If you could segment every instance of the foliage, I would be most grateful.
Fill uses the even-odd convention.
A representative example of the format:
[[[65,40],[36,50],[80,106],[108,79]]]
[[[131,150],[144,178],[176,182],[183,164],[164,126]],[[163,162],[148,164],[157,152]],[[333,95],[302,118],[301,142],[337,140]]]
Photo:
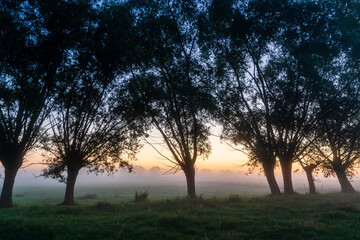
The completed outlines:
[[[59,101],[58,112],[53,112],[50,119],[52,133],[43,138],[42,145],[43,149],[51,154],[47,161],[50,167],[43,171],[44,176],[57,178],[61,181],[65,181],[62,173],[68,168],[86,168],[91,172],[101,172],[106,171],[111,172],[115,170],[117,164],[121,167],[128,167],[131,171],[131,165],[122,157],[134,159],[134,155],[139,144],[136,138],[136,134],[133,135],[128,129],[127,121],[117,115],[108,111],[112,111],[108,104],[106,90],[100,86],[92,85],[88,79],[83,85],[73,86],[74,88],[68,89],[64,92],[65,98],[64,102]],[[82,84],[79,80],[77,83]]]
[[[199,157],[206,159],[210,153],[210,124],[214,118],[224,128],[220,137],[248,154],[248,166],[253,170],[262,166],[273,194],[280,194],[274,173],[275,167],[281,165],[285,193],[293,193],[292,180],[292,164],[297,160],[308,173],[321,166],[326,177],[336,174],[344,191],[355,191],[348,179],[352,177],[360,157],[360,81],[359,77],[360,51],[360,5],[358,0],[311,1],[243,0],[182,1],[171,0],[88,1],[76,0],[3,0],[0,6],[0,162],[6,170],[0,205],[10,207],[13,186],[17,171],[23,164],[24,156],[39,145],[50,154],[44,162],[49,166],[43,172],[44,176],[66,181],[65,171],[73,189],[78,171],[83,168],[97,173],[112,172],[118,167],[133,168],[127,159],[133,159],[140,146],[139,138],[154,128],[161,134],[162,142],[149,143],[162,157],[170,162],[170,171],[183,171],[186,177],[189,196],[195,197],[195,164]]]
[[[316,174],[318,174],[320,167],[324,160],[322,156],[317,150],[315,146],[316,146],[316,143],[315,143],[306,148],[306,151],[303,151],[301,155],[299,156],[298,157],[297,161],[303,169],[303,170],[308,169],[315,173]]]
[[[325,64],[321,63],[315,67],[318,74],[318,81],[322,87],[322,91],[319,92],[317,98],[322,114],[316,131],[322,136],[319,140],[313,144],[316,149],[317,153],[321,157],[324,176],[337,175],[342,186],[344,186],[338,175],[344,175],[344,181],[352,188],[346,177],[351,178],[355,171],[354,166],[358,163],[360,154],[359,149],[360,138],[359,131],[360,126],[358,113],[360,108],[359,87],[359,70],[358,65],[360,58],[354,52],[358,45],[352,39],[357,37],[360,33],[359,29],[360,23],[354,16],[359,10],[358,3],[351,1],[347,3],[340,1],[336,1],[336,4],[327,6],[325,11],[329,12],[328,18],[329,32],[333,34],[328,39],[322,51],[326,55],[322,56],[330,60]],[[351,38],[349,34],[349,27],[352,28]],[[345,26],[343,22],[347,22],[350,25]]]
[[[230,194],[228,198],[228,201],[231,202],[237,202],[241,201],[241,198],[239,194]]]
[[[144,192],[137,192],[136,190],[135,194],[135,198],[134,201],[137,202],[142,202],[147,201],[149,194],[150,193],[146,191]]]
[[[0,127],[1,138],[0,143],[0,158],[5,167],[9,165],[21,165],[23,156],[33,149],[43,131],[42,125],[51,108],[53,100],[52,96],[57,80],[57,72],[66,52],[74,43],[76,32],[83,26],[75,19],[70,16],[76,12],[80,17],[86,4],[75,1],[59,1],[59,8],[55,7],[54,1],[20,1],[16,2],[8,1],[3,1],[1,5],[1,39],[0,76],[0,112],[1,116]],[[61,21],[62,25],[54,24]],[[67,11],[63,11],[66,7]]]
[[[90,4],[89,2],[73,0],[69,1],[35,1],[6,1],[1,1],[0,12],[0,32],[1,36],[0,51],[0,160],[5,169],[5,175],[0,202],[0,207],[10,207],[12,203],[12,193],[14,181],[18,170],[23,164],[24,157],[27,153],[35,148],[39,140],[46,130],[44,126],[45,120],[52,109],[54,101],[54,89],[61,79],[58,75],[61,70],[62,63],[67,60],[68,51],[75,45],[81,29],[85,27],[80,19],[86,14]]]
[[[202,84],[204,70],[201,65],[201,57],[197,51],[197,18],[200,13],[193,1],[183,5],[175,1],[147,1],[143,3],[134,1],[134,11],[140,14],[145,7],[149,7],[146,14],[138,15],[137,28],[142,40],[139,44],[142,64],[134,66],[129,87],[135,104],[142,109],[144,114],[160,132],[164,139],[165,145],[173,155],[169,160],[182,169],[190,162],[195,163],[197,155],[207,157],[210,151],[210,146],[208,141],[209,129],[205,124],[208,118],[204,111],[211,102],[207,90]]]
[[[188,1],[184,2],[176,1],[152,0],[148,1],[130,1],[136,20],[135,28],[138,34],[138,48],[136,53],[140,58],[140,62],[133,65],[129,82],[129,90],[133,105],[137,112],[161,134],[163,142],[151,144],[162,157],[170,162],[171,171],[183,170],[188,180],[189,196],[195,197],[195,185],[194,181],[195,171],[194,167],[198,157],[207,158],[211,150],[209,139],[210,134],[208,110],[213,106],[213,101],[208,88],[203,83],[206,77],[206,71],[198,44],[199,26],[198,22],[202,14],[203,6],[195,1]],[[168,150],[169,154],[162,152],[160,148],[154,146],[158,144]]]
[[[342,24],[347,21],[351,22],[352,34],[357,37],[359,22],[354,17],[358,9],[353,1],[348,5],[338,0],[334,6],[328,2],[310,1],[301,2],[287,1],[219,1],[213,0],[211,4],[206,20],[203,19],[202,48],[210,57],[212,92],[217,100],[217,109],[214,116],[223,127],[222,138],[235,145],[240,144],[249,152],[249,166],[258,166],[254,160],[274,167],[279,159],[284,178],[285,192],[293,192],[291,180],[291,164],[306,152],[308,148],[324,134],[320,129],[324,124],[322,119],[343,110],[333,108],[350,102],[340,100],[343,94],[356,97],[357,85],[351,85],[349,79],[358,83],[358,71],[354,67],[358,60],[352,54],[357,45],[349,39],[349,29]],[[333,102],[324,107],[321,99],[328,94],[339,97],[339,101]],[[333,84],[340,88],[343,83],[350,89],[355,89],[352,93],[344,89],[329,93],[327,88]],[[349,105],[356,111],[358,105],[353,102]],[[342,83],[337,79],[342,77],[347,76]],[[354,128],[350,132],[356,135],[358,131]],[[355,45],[350,47],[350,43]]]
[[[116,25],[111,15],[117,13],[112,7],[106,7],[100,14],[93,10],[82,19],[88,27],[82,30],[82,36],[78,38],[78,44],[71,49],[67,60],[62,66],[60,74],[63,80],[57,87],[56,104],[48,120],[52,130],[42,139],[42,148],[50,154],[46,162],[50,166],[43,171],[43,176],[56,178],[62,181],[66,181],[66,177],[62,174],[66,171],[73,171],[78,172],[82,167],[91,172],[101,173],[105,171],[112,172],[117,168],[127,167],[131,172],[132,167],[128,160],[135,160],[135,154],[140,145],[137,138],[140,132],[131,120],[131,116],[125,115],[122,109],[126,100],[126,96],[116,94],[123,88],[123,79],[119,78],[115,81],[114,77],[119,75],[126,67],[125,52],[121,52],[118,48],[114,49],[114,43],[108,39],[108,34],[117,34],[112,36],[120,39],[127,38],[128,30],[126,26],[131,24],[130,18],[120,26]],[[108,56],[114,60],[112,64],[107,63],[104,56],[112,51],[119,55],[117,61],[113,55]],[[121,4],[117,8],[118,12],[126,13],[126,9]],[[122,49],[127,41],[118,43]],[[108,24],[112,24],[110,30]],[[126,15],[121,17],[125,19]]]

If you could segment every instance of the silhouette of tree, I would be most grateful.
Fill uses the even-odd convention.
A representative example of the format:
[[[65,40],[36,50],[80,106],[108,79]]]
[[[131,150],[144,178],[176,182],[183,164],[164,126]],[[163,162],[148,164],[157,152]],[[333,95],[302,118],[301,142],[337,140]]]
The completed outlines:
[[[66,190],[63,204],[70,205],[74,204],[74,190],[76,179],[80,170],[85,168],[90,172],[113,172],[118,164],[118,168],[127,167],[131,172],[132,166],[124,157],[134,158],[136,152],[140,145],[137,139],[140,132],[136,129],[132,131],[134,126],[131,117],[126,115],[126,95],[118,94],[123,86],[122,80],[119,76],[121,69],[125,69],[125,53],[120,49],[112,49],[114,39],[109,40],[108,37],[126,38],[131,24],[131,19],[127,19],[126,15],[122,17],[121,28],[113,25],[111,29],[106,27],[114,21],[106,14],[114,14],[106,5],[101,12],[100,19],[89,20],[88,26],[83,32],[78,44],[71,52],[71,57],[64,64],[60,75],[63,81],[59,86],[55,109],[50,116],[51,133],[43,138],[42,148],[52,155],[46,161],[50,166],[42,172],[42,176],[56,178],[66,183]],[[124,6],[120,5],[116,9],[124,14],[126,10]],[[110,54],[110,49],[121,56],[115,57]],[[113,62],[109,62],[105,57],[108,53]],[[116,76],[117,81],[113,81]]]
[[[311,60],[306,69],[307,73],[317,76],[317,84],[322,87],[317,100],[322,113],[319,124],[317,126],[317,132],[322,136],[320,141],[315,142],[314,146],[322,158],[325,176],[336,174],[341,186],[342,192],[353,192],[355,191],[347,177],[351,177],[354,171],[353,167],[359,160],[359,69],[360,57],[358,53],[359,47],[358,37],[360,36],[359,5],[357,1],[334,1],[326,4],[323,10],[327,18],[325,34],[328,40],[321,47],[318,44],[316,52],[320,52],[323,54],[318,54],[321,58]]]
[[[309,192],[310,194],[314,194],[316,193],[315,180],[313,173],[318,173],[320,165],[322,164],[323,160],[322,161],[323,158],[318,152],[314,146],[317,143],[314,143],[307,147],[305,151],[304,151],[298,156],[297,161],[300,165],[306,174],[309,186]],[[319,139],[317,139],[318,143]]]
[[[352,186],[347,177],[353,177],[354,165],[359,162],[360,154],[360,134],[359,97],[359,79],[351,77],[351,81],[342,82],[343,79],[337,79],[340,81],[332,81],[329,87],[329,95],[325,96],[321,99],[321,108],[329,113],[323,118],[319,127],[319,131],[325,132],[321,143],[316,146],[321,155],[324,160],[323,164],[325,176],[334,175],[335,172],[341,186],[342,192],[354,192],[355,190]],[[335,76],[339,76],[340,71],[337,71]]]
[[[210,133],[207,125],[208,117],[205,109],[213,104],[208,91],[202,84],[205,74],[198,48],[198,20],[201,15],[201,6],[195,1],[164,1],[132,1],[136,15],[138,32],[139,50],[137,54],[141,60],[139,64],[134,65],[129,86],[136,107],[146,118],[160,133],[164,141],[165,147],[171,152],[171,157],[162,155],[173,164],[173,171],[182,170],[186,175],[188,196],[192,198],[196,196],[195,185],[195,163],[199,156],[206,158],[211,150],[208,138]]]
[[[0,32],[1,36],[0,65],[1,74],[0,81],[0,160],[5,169],[5,175],[0,202],[0,207],[12,207],[12,192],[17,171],[22,166],[24,156],[33,149],[43,131],[42,125],[51,108],[52,102],[52,90],[55,85],[55,78],[60,64],[68,47],[73,44],[73,39],[83,24],[76,16],[80,16],[87,11],[87,4],[81,1],[2,1],[0,8]]]
[[[42,146],[44,150],[52,154],[46,161],[50,166],[44,170],[42,176],[56,178],[66,183],[66,190],[63,204],[74,204],[74,188],[76,179],[80,169],[87,168],[89,172],[104,172],[104,170],[111,172],[115,170],[117,164],[121,167],[127,167],[130,171],[132,167],[130,163],[124,159],[124,154],[133,158],[135,153],[139,146],[136,135],[129,131],[129,125],[126,119],[118,116],[111,108],[111,103],[108,98],[110,93],[107,85],[103,84],[96,80],[80,75],[79,79],[75,79],[73,84],[67,87],[59,97],[56,110],[51,116],[49,120],[52,128],[51,134],[44,138]],[[66,171],[66,177],[62,174]]]
[[[133,165],[133,172],[136,174],[144,174],[146,170],[145,169],[143,166],[139,165],[135,165],[134,167]]]
[[[320,136],[314,133],[319,120],[320,108],[316,100],[320,87],[318,83],[318,75],[305,70],[309,65],[320,66],[331,61],[334,50],[325,43],[329,40],[326,26],[327,20],[326,15],[321,4],[317,2],[267,1],[253,1],[244,2],[240,1],[213,1],[209,17],[212,35],[207,42],[212,42],[204,47],[213,46],[214,65],[218,68],[215,72],[215,93],[220,103],[216,118],[219,119],[224,128],[223,137],[230,140],[234,143],[241,143],[250,153],[250,164],[257,160],[262,164],[273,194],[279,193],[273,173],[277,158],[280,162],[284,183],[284,193],[293,193],[292,178],[292,163]]]
[[[322,114],[316,98],[322,90],[319,84],[319,72],[314,69],[330,63],[333,55],[337,52],[332,46],[327,44],[330,41],[328,32],[326,11],[324,11],[322,3],[312,2],[305,2],[303,3],[295,3],[291,5],[282,26],[277,33],[274,43],[274,47],[276,51],[269,62],[268,67],[265,73],[270,80],[268,84],[271,86],[271,93],[274,98],[272,101],[273,105],[273,111],[271,115],[271,120],[274,127],[274,137],[276,149],[276,154],[281,165],[284,181],[284,193],[293,193],[293,189],[291,177],[291,167],[293,162],[315,141],[322,135],[321,132],[315,135],[315,130]],[[308,71],[312,69],[315,71]]]
[[[280,194],[280,190],[276,181],[274,171],[276,160],[272,126],[270,120],[270,93],[263,73],[264,69],[263,58],[268,55],[270,41],[274,34],[281,17],[279,13],[281,9],[275,10],[278,6],[272,2],[267,3],[255,1],[244,2],[238,1],[213,1],[209,13],[208,23],[204,22],[203,48],[206,52],[210,50],[209,54],[214,60],[212,67],[214,69],[213,76],[213,92],[217,99],[218,107],[214,117],[223,125],[222,138],[229,140],[235,144],[241,144],[249,153],[249,165],[257,165],[257,160],[261,163],[271,190],[272,194]]]
[[[156,176],[160,174],[160,167],[156,166],[151,167],[149,170],[148,170],[150,174]]]

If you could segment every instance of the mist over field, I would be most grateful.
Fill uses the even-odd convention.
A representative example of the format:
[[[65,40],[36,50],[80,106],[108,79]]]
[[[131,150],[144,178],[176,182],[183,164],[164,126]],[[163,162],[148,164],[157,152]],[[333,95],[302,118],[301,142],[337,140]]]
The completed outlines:
[[[184,174],[182,172],[174,173],[166,173],[168,170],[157,167],[150,169],[145,169],[136,165],[133,172],[129,173],[123,169],[111,175],[105,173],[97,175],[85,171],[81,171],[77,180],[76,193],[76,197],[80,197],[85,194],[93,194],[97,193],[98,197],[117,197],[132,198],[135,191],[148,191],[150,194],[150,198],[178,197],[182,197],[186,196],[186,183]],[[225,170],[214,171],[206,169],[198,169],[196,176],[196,183],[198,194],[207,197],[223,197],[232,194],[270,194],[266,179],[263,173],[258,173],[246,174],[246,172]],[[26,170],[24,169],[19,171],[15,184],[14,190],[15,194],[21,195],[26,192],[28,196],[38,194],[45,190],[49,195],[51,191],[59,193],[59,198],[63,197],[63,192],[65,188],[65,184],[53,179],[39,177],[41,170]],[[341,192],[341,190],[338,180],[334,177],[325,178],[319,173],[316,177],[316,186],[319,193]],[[298,172],[293,174],[293,180],[295,191],[299,193],[308,193],[308,186],[306,177],[304,172]],[[352,183],[355,189],[360,189],[360,178],[356,175],[353,179]],[[282,181],[281,174],[279,171],[275,174],[280,186],[282,186]],[[2,183],[3,179],[1,179],[0,184]]]

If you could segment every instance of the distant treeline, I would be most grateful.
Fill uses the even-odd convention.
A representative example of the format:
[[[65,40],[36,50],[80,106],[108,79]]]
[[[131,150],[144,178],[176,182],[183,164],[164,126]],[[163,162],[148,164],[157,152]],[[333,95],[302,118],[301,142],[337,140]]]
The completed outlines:
[[[43,177],[57,178],[67,184],[64,204],[74,204],[74,187],[80,168],[97,173],[114,171],[119,168],[132,169],[132,162],[141,146],[141,141],[154,127],[160,134],[163,141],[152,145],[169,163],[172,171],[183,171],[186,177],[188,197],[195,198],[195,164],[198,158],[207,158],[211,151],[210,126],[215,123],[222,126],[221,139],[248,154],[248,164],[251,169],[262,169],[267,179],[272,194],[281,194],[273,169],[281,166],[285,194],[294,193],[292,181],[292,163],[299,163],[307,175],[311,194],[316,192],[312,172],[321,170],[325,176],[337,175],[343,193],[355,191],[349,180],[354,174],[360,155],[360,2],[356,0],[136,0],[119,1],[59,0],[1,0],[0,8],[0,160],[5,170],[0,207],[11,207],[14,182],[18,169],[24,166],[24,158],[29,151],[38,148],[45,150]],[[167,149],[169,155],[163,155],[163,148]]]

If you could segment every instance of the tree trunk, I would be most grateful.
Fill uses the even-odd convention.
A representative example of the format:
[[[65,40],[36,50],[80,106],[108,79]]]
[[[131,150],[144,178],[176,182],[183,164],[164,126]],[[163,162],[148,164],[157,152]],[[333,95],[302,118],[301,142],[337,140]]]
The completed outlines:
[[[67,178],[65,195],[63,203],[63,205],[74,205],[74,189],[76,181],[79,171],[79,169],[68,169],[68,174]]]
[[[316,192],[315,184],[314,183],[314,179],[312,175],[313,168],[304,168],[304,170],[306,174],[309,185],[309,193],[311,194],[315,194]]]
[[[288,160],[286,161],[280,161],[281,166],[282,170],[283,179],[284,185],[284,193],[287,194],[292,194],[294,193],[292,181],[292,162]]]
[[[197,197],[196,196],[195,185],[195,170],[194,166],[193,166],[188,169],[186,169],[185,174],[187,183],[187,187],[188,197],[193,198]]]
[[[350,182],[347,177],[344,170],[335,170],[336,174],[340,184],[341,188],[341,192],[348,193],[352,193],[357,191],[355,190]]]
[[[17,172],[19,168],[15,167],[5,167],[5,179],[4,179],[2,191],[0,201],[0,208],[8,208],[12,207],[12,195],[15,179]]]
[[[274,169],[274,165],[267,165],[263,163],[263,165],[262,163],[264,169],[265,175],[269,185],[271,192],[272,195],[277,195],[281,194],[280,190],[275,177]]]

